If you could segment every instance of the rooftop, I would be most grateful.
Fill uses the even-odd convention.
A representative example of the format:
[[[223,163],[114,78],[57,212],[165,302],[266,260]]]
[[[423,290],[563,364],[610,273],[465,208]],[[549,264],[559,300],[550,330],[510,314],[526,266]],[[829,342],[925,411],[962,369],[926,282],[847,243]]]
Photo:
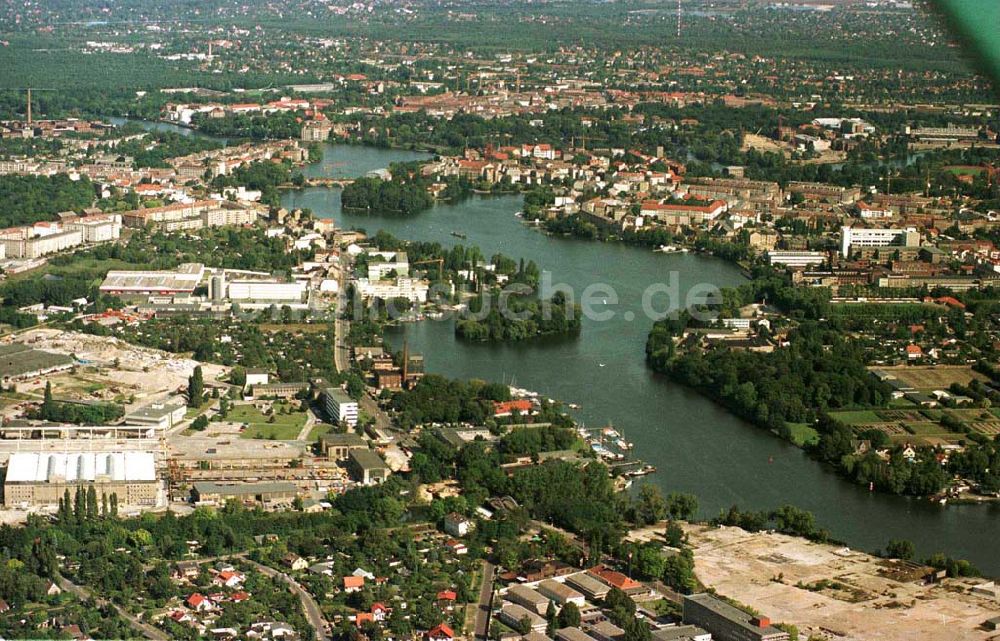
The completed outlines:
[[[684,597],[685,605],[689,602],[695,603],[719,616],[724,618],[744,629],[753,631],[758,633],[762,632],[768,634],[781,632],[781,630],[770,625],[762,626],[757,625],[752,622],[754,616],[706,592]]]
[[[357,434],[352,432],[344,433],[326,433],[321,435],[320,440],[324,443],[335,446],[367,447],[367,442],[364,438]]]
[[[356,403],[346,392],[339,388],[332,387],[325,390],[325,394],[330,398],[339,404]]]
[[[234,484],[224,484],[208,482],[197,482],[192,485],[199,496],[217,494],[227,496],[252,496],[260,494],[285,493],[295,494],[299,491],[294,484],[286,482],[269,482]]]
[[[40,453],[16,452],[10,455],[7,468],[6,483],[66,482],[103,480],[116,481],[156,481],[156,471],[153,452],[79,453]]]
[[[388,469],[387,465],[377,453],[372,450],[362,449],[355,449],[350,452],[351,459],[360,467],[364,469]]]
[[[0,377],[16,377],[63,366],[68,367],[74,363],[74,359],[70,356],[31,348],[19,343],[0,346]]]

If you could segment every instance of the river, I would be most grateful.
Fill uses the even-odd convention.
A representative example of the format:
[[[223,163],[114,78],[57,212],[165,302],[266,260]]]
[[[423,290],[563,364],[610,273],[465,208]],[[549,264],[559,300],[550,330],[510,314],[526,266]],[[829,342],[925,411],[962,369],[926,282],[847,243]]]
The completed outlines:
[[[503,381],[581,406],[575,415],[592,428],[612,423],[635,443],[637,456],[659,468],[649,479],[666,491],[692,492],[699,497],[702,516],[713,516],[734,503],[745,509],[769,509],[788,503],[814,512],[819,524],[853,547],[870,551],[883,547],[892,537],[913,540],[921,556],[937,551],[970,560],[988,574],[1000,577],[1000,506],[941,506],[924,501],[874,494],[838,478],[795,447],[731,415],[703,397],[650,371],[644,364],[644,341],[652,322],[641,313],[641,293],[652,283],[667,282],[672,271],[678,274],[681,293],[701,281],[727,287],[743,280],[736,268],[720,260],[691,254],[661,254],[625,245],[546,236],[513,216],[520,207],[520,196],[476,197],[457,204],[440,204],[411,218],[375,218],[341,213],[338,189],[312,188],[283,194],[284,207],[310,207],[317,215],[335,219],[341,227],[360,227],[372,232],[383,229],[400,238],[479,246],[487,256],[496,252],[532,260],[551,273],[553,282],[569,284],[578,293],[597,281],[612,286],[619,296],[613,319],[601,322],[584,319],[580,339],[543,340],[515,345],[492,346],[457,342],[450,322],[426,321],[391,331],[388,338],[398,349],[406,335],[412,350],[424,353],[428,370],[448,376]],[[395,161],[425,158],[418,153],[326,145],[323,163],[343,176],[361,175]],[[467,241],[453,237],[452,230],[467,234]]]

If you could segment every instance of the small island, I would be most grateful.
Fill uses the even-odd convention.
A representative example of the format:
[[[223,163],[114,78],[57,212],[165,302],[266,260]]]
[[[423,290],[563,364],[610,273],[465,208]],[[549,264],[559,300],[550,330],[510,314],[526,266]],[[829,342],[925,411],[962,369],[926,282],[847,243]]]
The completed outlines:
[[[549,299],[541,300],[532,295],[524,296],[508,295],[504,306],[509,312],[501,313],[500,292],[495,290],[488,296],[489,306],[487,315],[480,320],[465,318],[456,321],[455,332],[457,337],[471,341],[510,342],[526,340],[546,336],[579,335],[581,326],[579,305],[574,305],[559,291]],[[486,303],[486,297],[474,299],[474,305],[469,311],[478,317]]]
[[[344,187],[342,194],[342,207],[347,210],[372,214],[395,214],[409,216],[427,209],[433,204],[433,199],[422,186],[412,183],[406,183],[396,180],[385,180],[375,177],[362,177]]]

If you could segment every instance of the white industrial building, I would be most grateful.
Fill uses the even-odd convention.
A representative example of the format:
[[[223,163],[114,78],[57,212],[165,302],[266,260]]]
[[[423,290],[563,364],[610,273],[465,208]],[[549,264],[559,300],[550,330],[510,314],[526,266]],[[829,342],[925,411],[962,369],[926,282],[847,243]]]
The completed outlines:
[[[78,487],[94,487],[98,496],[116,494],[120,504],[135,506],[155,506],[160,495],[154,454],[150,452],[131,452],[82,452],[66,453],[14,452],[9,458],[4,486],[4,504],[9,507],[35,507],[56,505],[67,489],[72,497]]]
[[[117,270],[109,271],[104,281],[100,287],[100,291],[105,294],[123,296],[176,295],[190,296],[200,283],[205,273],[204,265],[197,263],[186,263],[171,271],[129,271]]]
[[[864,247],[871,248],[894,246],[917,247],[920,242],[920,233],[914,228],[899,229],[893,228],[855,228],[848,226],[843,226],[841,233],[841,252],[844,257],[848,257],[852,248]]]
[[[343,422],[352,427],[356,426],[358,421],[359,407],[357,401],[353,400],[342,390],[338,388],[329,388],[324,391],[324,408],[327,414],[334,423],[339,423]]]
[[[286,282],[246,280],[244,281],[234,281],[228,284],[226,298],[235,302],[245,301],[302,303],[306,294],[308,283],[304,282]]]
[[[827,260],[827,256],[824,252],[810,251],[794,251],[772,250],[767,252],[767,256],[769,264],[774,265],[779,265],[795,269],[799,269],[817,265],[821,265]]]
[[[161,401],[154,402],[136,409],[131,412],[124,417],[124,423],[131,425],[147,425],[158,430],[168,430],[185,419],[187,408],[187,403],[183,397],[178,396]]]

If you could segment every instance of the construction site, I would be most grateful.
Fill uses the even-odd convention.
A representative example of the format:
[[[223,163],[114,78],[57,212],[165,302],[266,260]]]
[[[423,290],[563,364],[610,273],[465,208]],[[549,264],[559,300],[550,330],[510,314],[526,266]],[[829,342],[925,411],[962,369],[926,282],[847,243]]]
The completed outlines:
[[[1000,632],[987,629],[986,622],[996,617],[1000,609],[995,586],[981,578],[948,578],[918,563],[885,559],[840,546],[810,542],[806,539],[770,532],[748,532],[739,528],[690,525],[685,528],[694,552],[697,580],[720,594],[759,611],[768,612],[773,620],[796,624],[801,638],[867,641],[945,641],[1000,638]]]

